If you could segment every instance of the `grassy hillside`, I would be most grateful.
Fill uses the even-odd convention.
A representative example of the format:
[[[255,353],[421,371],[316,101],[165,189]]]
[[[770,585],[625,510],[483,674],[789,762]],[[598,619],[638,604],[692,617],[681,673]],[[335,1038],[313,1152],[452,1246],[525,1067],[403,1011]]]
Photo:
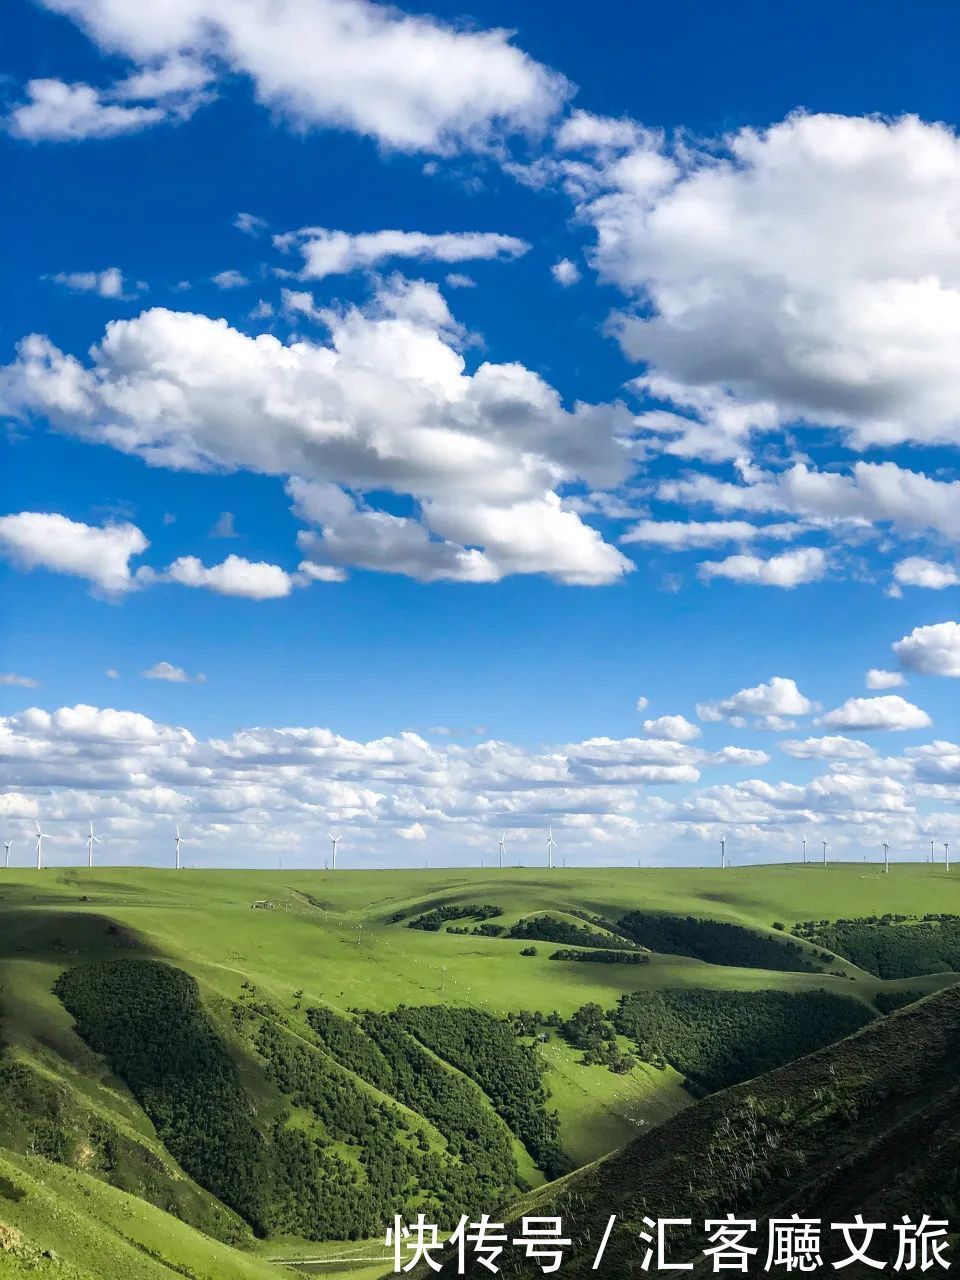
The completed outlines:
[[[259,873],[103,869],[0,872],[0,1074],[0,1141],[9,1160],[48,1160],[38,1167],[114,1192],[127,1191],[222,1244],[264,1256],[309,1259],[320,1274],[380,1275],[380,1247],[362,1241],[398,1208],[456,1218],[459,1203],[490,1208],[566,1168],[601,1157],[692,1105],[693,1093],[744,1077],[878,1016],[878,997],[884,1008],[952,983],[956,974],[909,971],[911,977],[887,982],[811,937],[792,936],[774,924],[960,910],[960,883],[938,867],[895,866],[887,877],[868,867],[837,865],[720,870]],[[599,1010],[603,1038],[586,1049],[565,1028],[584,1005]],[[201,1149],[195,1140],[214,1095],[231,1124],[217,1124],[218,1144]],[[642,954],[643,964],[594,963],[595,954]],[[571,942],[587,962],[550,959]],[[208,1077],[200,1098],[191,1097],[191,1082]]]
[[[915,1222],[925,1212],[956,1224],[960,1208],[960,1083],[955,1072],[960,1043],[960,987],[951,987],[791,1065],[708,1098],[613,1155],[527,1197],[506,1216],[515,1227],[524,1213],[559,1215],[574,1245],[564,1265],[564,1275],[576,1278],[598,1274],[592,1268],[600,1235],[611,1214],[618,1216],[599,1274],[620,1277],[642,1276],[644,1218],[690,1217],[694,1227],[672,1232],[671,1261],[698,1261],[698,1272],[705,1270],[703,1220],[732,1214],[758,1220],[764,1252],[763,1223],[771,1217],[801,1216],[848,1222],[860,1210],[867,1221],[891,1224],[908,1212]],[[502,1269],[507,1276],[539,1275],[540,1271],[513,1252]],[[843,1238],[824,1232],[823,1258],[839,1258]],[[879,1241],[872,1253],[891,1262],[897,1251]],[[467,1274],[484,1275],[476,1266]]]

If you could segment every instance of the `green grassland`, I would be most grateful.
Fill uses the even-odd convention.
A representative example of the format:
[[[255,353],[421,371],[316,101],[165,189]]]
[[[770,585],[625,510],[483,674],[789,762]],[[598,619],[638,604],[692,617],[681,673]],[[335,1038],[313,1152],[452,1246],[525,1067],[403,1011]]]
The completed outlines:
[[[383,1274],[380,1243],[305,1240],[287,1232],[257,1242],[242,1219],[186,1174],[129,1088],[81,1038],[53,989],[60,974],[80,964],[148,958],[164,961],[194,978],[205,1015],[228,1051],[257,1125],[317,1126],[314,1115],[282,1098],[251,1038],[255,1009],[267,1010],[285,1044],[319,1061],[306,1013],[316,1005],[347,1015],[354,1008],[388,1015],[402,1005],[475,1009],[500,1017],[528,1009],[565,1018],[587,1003],[611,1009],[634,991],[830,992],[854,1000],[873,1018],[877,993],[931,993],[957,980],[952,972],[887,981],[800,939],[808,971],[745,968],[655,952],[641,965],[551,961],[554,944],[537,941],[535,956],[521,956],[529,940],[408,928],[410,919],[436,908],[491,904],[505,932],[521,920],[546,914],[576,924],[588,916],[614,923],[628,911],[663,912],[741,925],[783,944],[785,937],[773,924],[902,913],[960,912],[960,876],[933,865],[894,865],[886,877],[874,865],[808,865],[743,869],[543,870],[268,872],[93,869],[0,872],[0,1039],[7,1044],[6,1061],[23,1071],[20,1111],[0,1099],[0,1193],[8,1180],[25,1194],[0,1200],[0,1227],[21,1233],[20,1251],[0,1245],[0,1276],[58,1274],[67,1277],[168,1274],[123,1263],[131,1247],[171,1274],[226,1277],[276,1274],[270,1259],[310,1259],[302,1270],[363,1280]],[[693,1100],[675,1069],[639,1063],[623,1075],[589,1065],[550,1027],[536,1041],[562,1147],[576,1166],[598,1159],[689,1107]],[[451,1138],[392,1087],[353,1074],[351,1087],[399,1123],[406,1145],[444,1158]],[[125,1192],[137,1198],[143,1237],[131,1242],[117,1228]],[[521,1185],[544,1182],[527,1150],[506,1130]],[[104,1262],[98,1266],[76,1222],[102,1223]],[[55,1117],[56,1141],[23,1110],[36,1097],[36,1107]],[[357,1162],[357,1149],[348,1135],[330,1147],[349,1169]],[[169,1227],[170,1250],[154,1241],[154,1216]],[[462,1087],[484,1101],[476,1085],[465,1079]]]

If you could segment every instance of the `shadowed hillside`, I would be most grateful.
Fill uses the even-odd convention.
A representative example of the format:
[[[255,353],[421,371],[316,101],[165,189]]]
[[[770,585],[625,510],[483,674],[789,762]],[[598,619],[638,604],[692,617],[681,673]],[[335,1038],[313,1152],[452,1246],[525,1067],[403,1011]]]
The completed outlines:
[[[960,1084],[956,1071],[960,1047],[960,988],[953,987],[872,1025],[845,1040],[762,1077],[711,1096],[615,1154],[527,1198],[509,1214],[515,1228],[522,1213],[558,1214],[575,1245],[564,1265],[564,1276],[589,1277],[600,1237],[611,1213],[618,1218],[599,1272],[612,1277],[642,1276],[644,1218],[690,1217],[693,1228],[672,1230],[670,1260],[695,1260],[705,1242],[702,1222],[729,1213],[759,1220],[762,1263],[766,1247],[765,1219],[792,1215],[848,1222],[860,1210],[868,1221],[892,1224],[908,1212],[916,1222],[924,1212],[955,1223],[960,1211]],[[504,1260],[503,1273],[514,1277],[541,1274],[514,1249]],[[823,1257],[837,1257],[843,1236],[825,1231]],[[476,1266],[468,1274],[481,1277],[485,1270]],[[879,1242],[873,1253],[885,1256]]]

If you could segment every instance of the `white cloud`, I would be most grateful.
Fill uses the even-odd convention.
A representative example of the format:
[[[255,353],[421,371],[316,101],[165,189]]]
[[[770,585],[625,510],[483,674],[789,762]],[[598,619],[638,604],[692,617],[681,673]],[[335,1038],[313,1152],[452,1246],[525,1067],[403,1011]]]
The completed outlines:
[[[704,474],[665,482],[660,486],[659,495],[666,500],[689,503],[704,502],[722,511],[783,512],[826,521],[887,522],[905,531],[931,528],[949,538],[960,540],[960,481],[940,481],[889,462],[877,463],[857,462],[849,475],[834,471],[820,472],[800,462],[779,473],[764,472],[752,467],[743,467],[746,483],[729,483]]]
[[[24,512],[0,517],[0,553],[22,569],[31,570],[38,567],[87,579],[105,594],[121,594],[136,586],[128,563],[150,546],[148,540],[137,527],[129,523],[111,524],[99,527],[73,521],[60,514]]]
[[[207,567],[195,556],[180,557],[169,565],[163,576],[184,586],[208,589],[218,594],[256,600],[276,599],[289,595],[295,584],[293,578],[279,566],[264,562],[252,562],[236,555],[230,555],[221,563]]]
[[[376,138],[383,146],[409,151],[448,152],[467,147],[487,147],[504,132],[540,130],[570,92],[566,82],[511,44],[508,32],[459,30],[450,25],[361,0],[289,0],[280,7],[270,0],[185,0],[157,7],[147,20],[125,0],[44,0],[46,7],[74,18],[107,53],[123,53],[138,63],[167,58],[188,50],[192,57],[215,62],[252,79],[257,98],[299,126],[323,126],[347,129]]]
[[[904,668],[921,674],[960,677],[960,624],[954,621],[946,621],[941,623],[917,627],[891,647]]]
[[[117,267],[111,267],[99,272],[75,272],[69,273],[61,272],[49,277],[55,281],[74,291],[83,292],[93,292],[104,298],[122,298],[124,294],[124,280],[122,272]]]
[[[736,437],[752,427],[807,421],[844,428],[856,448],[911,440],[953,442],[960,438],[960,375],[955,357],[960,328],[960,141],[950,128],[908,116],[896,120],[797,113],[767,129],[744,128],[699,151],[684,137],[670,150],[661,136],[643,132],[634,140],[624,122],[580,124],[582,150],[602,152],[562,166],[570,191],[579,192],[580,216],[597,230],[593,262],[602,276],[643,301],[640,311],[620,316],[618,330],[625,352],[648,365],[653,387],[680,406],[690,406],[701,422]]]
[[[177,683],[205,682],[206,677],[202,674],[191,676],[182,668],[165,661],[159,661],[141,673],[146,679]]]
[[[701,730],[681,715],[667,715],[654,719],[644,720],[644,731],[653,738],[661,738],[681,742],[688,742],[701,736]]]
[[[392,259],[456,263],[474,260],[501,260],[519,257],[528,251],[530,245],[514,236],[487,232],[458,232],[435,234],[395,230],[353,234],[321,227],[305,227],[298,231],[274,237],[274,244],[281,249],[296,248],[303,256],[303,266],[299,274],[301,279],[322,279],[328,276],[371,267]]]
[[[97,88],[85,83],[68,83],[55,78],[31,79],[26,86],[26,100],[14,106],[6,117],[6,127],[15,136],[32,141],[74,141],[115,137],[135,132],[165,122],[187,120],[209,96],[210,72],[195,60],[181,57],[173,50],[170,55],[153,62],[105,89]]]
[[[34,79],[26,84],[27,101],[18,105],[9,114],[7,124],[11,132],[19,137],[30,140],[74,141],[92,138],[106,138],[137,131],[165,120],[165,113],[160,107],[132,106],[106,102],[98,90],[86,84],[68,84],[56,79]]]
[[[211,277],[212,282],[221,290],[229,290],[246,286],[250,283],[249,279],[236,269],[226,269]]]
[[[932,724],[931,716],[899,695],[885,695],[872,698],[850,698],[840,706],[828,712],[821,718],[820,723],[830,728],[870,730],[905,730],[926,728]]]
[[[111,679],[120,679],[120,672],[115,668],[107,668],[104,672],[105,676]]]
[[[233,219],[233,226],[245,234],[253,236],[259,235],[267,228],[268,224],[264,218],[247,212],[238,212]]]
[[[358,565],[373,561],[414,558],[414,576],[449,576],[487,582],[511,573],[546,573],[568,583],[606,583],[632,570],[632,563],[559,500],[556,488],[577,479],[603,486],[619,483],[630,470],[629,415],[623,406],[577,404],[568,412],[555,389],[520,364],[481,363],[471,375],[459,347],[460,331],[435,285],[395,280],[381,287],[369,308],[321,313],[331,335],[328,345],[300,339],[286,345],[267,333],[251,338],[220,320],[158,308],[110,324],[89,365],[59,351],[48,339],[34,334],[20,343],[17,361],[0,373],[0,395],[12,413],[44,415],[57,428],[179,470],[243,469],[312,481],[329,509],[309,518],[332,531],[308,536],[308,559],[343,565],[347,557],[336,546],[358,545]],[[359,494],[387,490],[414,498],[415,515],[402,520],[335,492],[338,485]]]
[[[471,276],[458,272],[450,272],[445,277],[445,281],[448,286],[452,288],[476,288],[476,282]]]
[[[789,589],[822,579],[828,569],[827,555],[819,548],[805,547],[767,558],[749,554],[732,555],[719,562],[703,562],[698,568],[699,575],[706,580],[719,577],[745,583]]]
[[[729,721],[735,725],[742,726],[749,722],[759,728],[780,729],[789,727],[791,717],[809,715],[817,705],[801,693],[794,679],[774,675],[767,683],[743,689],[729,698],[697,704],[697,714],[703,720],[709,722]]]
[[[811,760],[862,760],[871,758],[874,754],[873,750],[866,742],[837,735],[813,737],[802,740],[785,740],[780,743],[780,749],[786,754],[796,759]]]
[[[960,576],[953,566],[935,562],[919,556],[912,556],[898,562],[894,567],[894,579],[902,586],[914,586],[937,590],[960,584]]]
[[[39,687],[40,681],[30,677],[15,673],[0,673],[0,686],[28,688],[34,688]]]
[[[235,518],[232,512],[228,511],[222,511],[211,530],[209,536],[216,538],[227,539],[233,539],[238,536],[235,524]]]
[[[761,766],[770,763],[771,758],[765,751],[734,746],[726,746],[711,755],[711,762],[716,764],[749,767]]]
[[[573,261],[567,258],[562,258],[551,266],[551,273],[555,281],[563,287],[568,287],[577,283],[581,277],[579,269]]]
[[[640,695],[636,700],[635,709],[640,712],[646,709],[649,704],[649,699],[645,696]]]
[[[687,520],[662,520],[644,519],[631,526],[619,539],[622,544],[636,543],[678,551],[717,545],[727,542],[744,542],[762,538],[789,540],[803,530],[800,524],[785,524],[755,525],[745,521],[715,521],[699,522]]]
[[[909,749],[901,760],[884,761],[861,748],[820,752],[831,770],[804,783],[746,777],[732,784],[698,786],[702,770],[770,766],[766,753],[727,747],[713,753],[673,740],[597,738],[536,750],[493,739],[468,744],[446,737],[435,743],[411,732],[359,742],[318,726],[243,728],[225,738],[198,739],[188,730],[155,721],[137,712],[81,705],[49,711],[34,708],[0,719],[0,794],[20,797],[7,811],[15,840],[27,836],[40,797],[45,826],[73,833],[90,816],[104,835],[122,835],[122,847],[132,860],[170,864],[174,821],[203,841],[205,863],[254,865],[265,849],[283,849],[284,865],[312,865],[329,829],[346,831],[352,855],[368,865],[409,861],[406,842],[417,825],[426,840],[437,839],[452,862],[476,863],[506,829],[512,855],[542,861],[545,827],[552,822],[564,852],[589,862],[602,847],[604,859],[633,864],[638,846],[655,847],[658,857],[703,860],[702,849],[722,832],[738,847],[766,857],[799,856],[801,831],[809,832],[812,845],[825,832],[835,853],[858,859],[885,839],[916,849],[932,815],[920,805],[927,796],[950,802],[960,782],[960,746],[935,742]],[[959,838],[960,821],[947,806],[934,819],[944,838]],[[80,854],[51,845],[52,857],[69,862]],[[818,759],[817,751],[799,751],[799,758]]]
[[[878,690],[902,686],[905,682],[902,673],[872,667],[866,674],[865,682],[869,689]]]

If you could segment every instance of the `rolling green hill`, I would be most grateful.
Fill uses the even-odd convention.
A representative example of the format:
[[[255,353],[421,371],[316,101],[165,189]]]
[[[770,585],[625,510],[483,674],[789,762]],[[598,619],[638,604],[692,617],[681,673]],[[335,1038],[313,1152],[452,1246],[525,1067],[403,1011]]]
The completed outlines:
[[[102,869],[0,872],[0,1153],[20,1194],[0,1201],[0,1274],[42,1274],[44,1249],[84,1277],[88,1246],[68,1222],[75,1211],[113,1238],[116,1197],[135,1196],[148,1220],[174,1223],[189,1255],[196,1239],[222,1255],[189,1263],[159,1248],[155,1263],[189,1275],[272,1274],[265,1259],[310,1260],[308,1270],[365,1279],[385,1273],[378,1236],[395,1211],[456,1221],[461,1209],[490,1209],[608,1153],[690,1107],[701,1093],[791,1059],[879,1018],[881,1010],[953,983],[955,973],[925,971],[914,947],[908,978],[886,981],[839,953],[842,933],[790,936],[796,922],[960,912],[960,883],[938,867],[896,866],[888,877],[868,867],[836,866],[711,870],[266,873]],[[641,956],[641,964],[599,963],[610,954]],[[42,1212],[43,1196],[54,1197],[58,1212]],[[580,960],[552,959],[572,945]]]
[[[516,1234],[523,1214],[558,1215],[573,1243],[562,1273],[575,1279],[599,1274],[619,1278],[643,1275],[645,1219],[690,1218],[693,1226],[671,1230],[671,1262],[695,1261],[697,1273],[705,1272],[703,1221],[733,1214],[759,1223],[760,1269],[766,1252],[765,1222],[791,1216],[849,1223],[861,1211],[866,1221],[893,1225],[906,1213],[917,1223],[924,1213],[950,1223],[955,1234],[960,1212],[960,1083],[956,1071],[960,1042],[960,987],[953,986],[793,1064],[710,1097],[620,1151],[528,1197],[505,1215],[510,1234]],[[519,1252],[509,1252],[501,1272],[516,1277],[542,1274]],[[879,1235],[871,1254],[889,1265],[896,1257],[895,1236]],[[844,1258],[843,1239],[823,1228],[823,1259]],[[601,1235],[611,1215],[617,1218],[598,1272],[592,1269]],[[480,1277],[487,1273],[475,1263],[466,1274]],[[846,1274],[871,1274],[865,1267]]]

